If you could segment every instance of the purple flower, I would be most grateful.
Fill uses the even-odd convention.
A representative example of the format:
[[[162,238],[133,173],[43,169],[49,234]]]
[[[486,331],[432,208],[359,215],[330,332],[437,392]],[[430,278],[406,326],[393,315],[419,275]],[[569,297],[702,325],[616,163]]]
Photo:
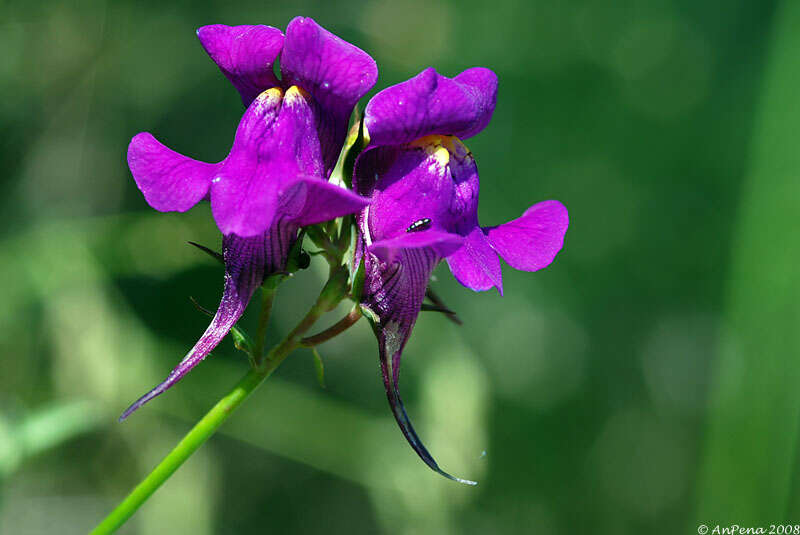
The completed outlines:
[[[448,478],[467,483],[442,471],[413,430],[398,391],[400,357],[421,308],[431,271],[445,257],[453,274],[462,285],[477,291],[495,287],[502,293],[502,276],[499,257],[518,270],[535,271],[548,266],[561,248],[568,223],[567,209],[557,201],[545,201],[532,206],[519,218],[499,226],[480,227],[477,216],[479,181],[475,159],[461,141],[477,134],[489,123],[496,103],[497,77],[486,68],[470,68],[450,80],[430,68],[409,80],[379,92],[365,107],[365,129],[370,142],[355,164],[354,189],[372,201],[359,215],[360,241],[356,259],[364,257],[365,279],[361,302],[378,338],[381,369],[389,402],[399,426],[414,450],[432,469]]]
[[[128,151],[128,165],[147,202],[158,211],[186,211],[202,200],[210,200],[213,216],[223,235],[223,256],[226,267],[223,298],[208,329],[166,380],[125,410],[122,419],[151,399],[167,390],[210,353],[239,319],[254,292],[268,274],[284,270],[290,249],[301,226],[314,224],[359,211],[368,201],[327,181],[341,151],[350,115],[357,101],[376,83],[377,67],[369,55],[320,27],[312,19],[298,17],[289,23],[285,37],[276,27],[207,25],[197,31],[204,49],[238,90],[247,108],[236,133],[229,155],[216,164],[200,162],[177,153],[160,144],[150,133],[140,133],[132,139]],[[281,80],[273,74],[273,64],[280,53]]]

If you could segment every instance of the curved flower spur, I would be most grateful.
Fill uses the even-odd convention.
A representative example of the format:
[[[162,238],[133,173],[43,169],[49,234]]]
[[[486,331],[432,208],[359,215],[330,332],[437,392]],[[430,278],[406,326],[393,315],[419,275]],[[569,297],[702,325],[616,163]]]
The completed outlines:
[[[495,227],[480,227],[477,216],[479,181],[475,160],[461,140],[477,135],[489,123],[496,104],[497,76],[486,68],[470,68],[450,80],[430,68],[409,80],[381,91],[366,106],[364,124],[368,145],[355,162],[354,189],[372,201],[359,215],[360,238],[356,252],[356,265],[364,261],[364,283],[360,302],[378,339],[380,363],[387,396],[398,425],[414,450],[429,467],[448,478],[468,484],[475,483],[452,476],[440,469],[417,435],[405,411],[398,389],[400,357],[422,306],[431,273],[441,259],[446,258],[453,274],[461,284],[478,292],[495,287],[502,293],[502,276],[499,257],[518,270],[535,271],[548,266],[562,247],[568,223],[567,211],[559,201],[545,201],[532,206],[520,218]]]
[[[170,150],[146,132],[133,137],[128,150],[128,163],[135,180],[149,205],[160,211],[186,211],[202,200],[210,200],[213,216],[223,236],[223,257],[225,265],[225,279],[222,300],[206,332],[165,380],[130,406],[121,417],[121,421],[145,403],[170,388],[217,346],[243,313],[254,292],[269,274],[283,271],[300,228],[360,211],[369,201],[327,181],[335,165],[345,139],[348,121],[356,102],[373,86],[377,78],[377,67],[371,56],[327,31],[310,18],[297,17],[287,26],[285,38],[279,29],[266,26],[204,26],[197,33],[205,50],[240,93],[247,109],[239,125],[229,155],[216,165],[197,161]],[[273,64],[280,54],[280,81],[273,73]]]

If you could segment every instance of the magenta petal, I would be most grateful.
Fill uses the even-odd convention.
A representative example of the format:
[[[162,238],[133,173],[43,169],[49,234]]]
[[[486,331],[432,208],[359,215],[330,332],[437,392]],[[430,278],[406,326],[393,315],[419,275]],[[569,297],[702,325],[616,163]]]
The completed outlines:
[[[567,210],[560,202],[548,199],[529,208],[521,217],[499,226],[483,229],[493,247],[506,262],[516,269],[527,271],[536,271],[549,265],[563,246],[564,238],[569,222]]]
[[[244,105],[248,106],[262,91],[280,85],[273,72],[273,64],[280,53],[283,45],[283,35],[281,31],[272,27],[261,25],[228,26],[219,24],[200,27],[196,32],[203,47],[222,72],[240,92]]]
[[[319,132],[327,176],[333,168],[337,160],[345,138],[350,115],[357,101],[369,91],[377,80],[377,64],[367,53],[327,31],[310,18],[296,17],[287,26],[284,47],[281,57],[281,71],[285,87],[297,85],[310,93],[320,106],[320,117]]]
[[[294,177],[280,195],[280,212],[300,226],[312,225],[358,212],[369,204],[369,200],[344,188],[328,182],[324,179],[317,177]]]
[[[234,234],[245,237],[258,235],[273,224],[278,208],[278,194],[281,172],[293,173],[295,169],[273,166],[250,169],[243,167],[226,166],[224,172],[219,175],[220,180],[213,185],[211,195],[212,213],[219,229],[225,234]],[[236,174],[240,169],[242,174]]]
[[[439,257],[445,257],[452,254],[462,246],[464,240],[460,235],[434,230],[420,232],[411,232],[395,237],[374,242],[368,247],[368,251],[375,255],[383,262],[391,262],[395,260],[401,250],[408,249],[419,249],[428,248],[435,252]]]
[[[475,67],[466,70],[454,77],[454,81],[467,87],[467,91],[471,93],[475,109],[475,120],[472,126],[454,135],[462,139],[467,139],[481,132],[490,122],[496,105],[498,85],[498,80],[496,74],[488,68]]]
[[[283,269],[283,266],[274,265],[276,260],[280,262],[280,250],[276,256],[274,241],[278,241],[275,230],[271,235],[267,234],[245,239],[234,236],[226,236],[223,240],[223,254],[226,265],[225,281],[222,299],[215,315],[206,331],[177,367],[173,369],[165,380],[135,402],[121,415],[120,421],[125,419],[132,413],[146,403],[169,389],[198,364],[220,343],[243,313],[254,292],[261,284],[267,270]]]
[[[448,263],[451,271],[460,284],[475,291],[483,291],[496,287],[502,296],[503,291],[502,284],[502,273],[500,264],[497,254],[480,228],[476,227],[465,239],[463,247],[447,258]]]
[[[159,211],[187,211],[206,196],[213,177],[221,164],[211,164],[194,160],[169,149],[154,138],[151,134],[143,132],[135,136],[129,144],[127,158],[130,169],[136,183],[150,206]]]
[[[299,176],[322,176],[323,172],[313,104],[298,90],[290,89],[282,99],[276,89],[261,94],[248,108],[239,126],[231,153],[215,178],[211,190],[211,201],[214,218],[223,234],[236,234],[240,236],[254,236],[262,233],[272,224],[280,205],[279,194]]]
[[[478,133],[489,123],[495,107],[497,90],[497,76],[488,69],[477,67],[463,72],[453,79],[440,75],[432,68],[428,68],[413,78],[383,90],[372,98],[365,109],[365,124],[369,134],[371,146],[407,143],[431,134],[452,135],[465,139]]]
[[[369,149],[361,153],[356,162],[354,174],[354,188],[359,194],[373,198],[364,231],[369,233],[369,241],[377,241],[407,234],[407,230],[422,221],[429,220],[431,229],[461,234],[465,234],[463,227],[467,222],[469,230],[477,225],[478,175],[472,158],[449,157],[449,163],[443,163],[442,153],[444,147],[424,144],[423,146],[385,146]]]

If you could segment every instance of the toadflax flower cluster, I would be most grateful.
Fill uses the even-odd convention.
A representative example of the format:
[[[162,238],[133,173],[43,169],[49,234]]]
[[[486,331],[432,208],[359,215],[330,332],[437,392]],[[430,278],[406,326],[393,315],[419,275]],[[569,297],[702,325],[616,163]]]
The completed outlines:
[[[430,468],[449,478],[468,483],[441,470],[417,435],[405,411],[398,389],[401,356],[423,304],[433,268],[444,259],[458,282],[473,290],[503,289],[500,259],[519,270],[536,271],[549,265],[562,247],[568,224],[567,210],[556,200],[535,204],[518,218],[498,226],[482,227],[478,221],[479,178],[475,159],[463,141],[480,133],[490,122],[497,100],[497,76],[486,68],[471,68],[450,79],[430,68],[404,82],[380,91],[367,103],[360,126],[360,142],[342,150],[355,104],[376,84],[378,70],[371,56],[327,31],[311,19],[297,17],[282,31],[268,26],[205,26],[197,34],[205,50],[240,94],[246,108],[228,156],[219,163],[200,162],[171,151],[146,132],[132,138],[127,160],[134,178],[146,201],[158,211],[185,211],[203,200],[210,201],[213,216],[221,233],[225,274],[222,300],[208,328],[167,379],[126,409],[123,418],[172,386],[214,349],[239,319],[255,291],[270,274],[282,273],[302,228],[356,213],[357,232],[350,257],[350,293],[372,326],[378,340],[380,366],[390,407],[408,443]],[[352,169],[352,191],[329,180],[340,156],[356,161],[343,169]],[[280,79],[273,73],[273,65],[280,55]]]

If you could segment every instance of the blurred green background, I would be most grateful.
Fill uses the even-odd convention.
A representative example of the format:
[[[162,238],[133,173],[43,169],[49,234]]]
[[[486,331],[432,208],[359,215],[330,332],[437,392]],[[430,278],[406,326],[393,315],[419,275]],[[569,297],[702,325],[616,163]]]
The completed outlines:
[[[796,465],[800,388],[799,180],[800,3],[795,1],[577,0],[270,2],[1,2],[0,7],[0,348],[0,534],[86,533],[132,488],[247,368],[229,340],[175,388],[120,425],[115,418],[129,403],[162,379],[208,324],[187,299],[189,295],[211,308],[219,301],[222,273],[212,260],[184,244],[187,239],[218,247],[219,239],[206,204],[186,214],[157,214],[145,204],[126,168],[125,150],[132,135],[146,129],[177,151],[211,162],[225,156],[242,111],[240,98],[201,49],[194,33],[204,23],[267,24],[283,28],[294,15],[306,15],[372,54],[381,69],[376,91],[432,65],[450,77],[472,65],[491,67],[500,77],[498,105],[491,126],[467,144],[476,156],[482,177],[481,221],[488,226],[512,219],[537,200],[559,199],[569,208],[571,221],[564,249],[550,268],[532,275],[505,268],[505,297],[463,289],[441,265],[433,286],[466,323],[461,329],[437,315],[423,314],[404,356],[402,385],[407,407],[421,435],[445,470],[480,482],[471,489],[433,475],[406,445],[389,412],[379,376],[375,339],[363,321],[345,336],[321,346],[328,389],[317,386],[311,353],[300,350],[119,532],[128,534],[329,533],[697,533],[697,525],[800,523],[800,470]],[[286,332],[307,308],[325,275],[319,261],[281,288],[269,335],[273,341]]]

